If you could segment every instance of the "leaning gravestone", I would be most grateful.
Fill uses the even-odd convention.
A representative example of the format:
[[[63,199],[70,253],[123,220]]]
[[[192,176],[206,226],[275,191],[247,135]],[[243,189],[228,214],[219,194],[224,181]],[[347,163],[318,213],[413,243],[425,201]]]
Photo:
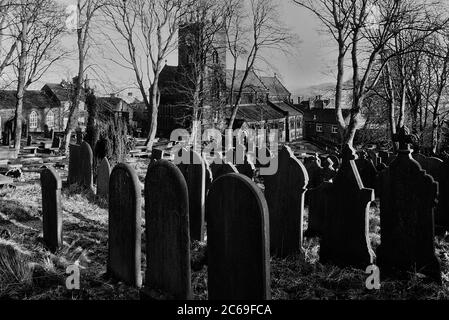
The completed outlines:
[[[204,241],[205,204],[206,188],[206,168],[205,163],[201,156],[195,151],[184,149],[180,149],[181,154],[176,154],[175,163],[177,163],[187,182],[189,194],[189,210],[190,236],[191,240]],[[181,159],[183,159],[183,163],[181,163]],[[186,159],[181,158],[186,156]]]
[[[80,171],[81,158],[80,151],[81,149],[79,145],[71,144],[70,143],[69,150],[69,163],[68,182],[70,185],[75,184],[79,184],[81,180],[80,176],[81,170]]]
[[[355,161],[357,166],[358,171],[362,180],[364,187],[372,189],[376,189],[377,181],[377,171],[372,161],[365,156],[362,157],[364,158],[360,158]]]
[[[110,177],[109,186],[109,210],[108,269],[108,275],[130,285],[140,287],[142,282],[141,275],[141,189],[140,182],[134,169],[130,166],[126,164],[118,164],[113,170]]]
[[[304,197],[309,179],[306,168],[294,155],[292,151],[289,147],[284,147],[280,152],[278,158],[278,169],[275,175],[264,176],[265,194],[269,209],[271,254],[280,258],[284,258],[299,252],[302,246],[304,203]]]
[[[356,157],[355,152],[349,145],[345,145],[343,152],[343,159],[341,167],[332,183],[324,182],[322,190],[322,200],[324,208],[324,219],[320,249],[320,261],[323,263],[333,263],[339,266],[346,267],[356,267],[364,269],[374,261],[374,253],[370,245],[368,225],[369,217],[369,206],[370,202],[374,201],[374,190],[365,188],[362,182],[355,163]]]
[[[412,143],[412,137],[407,135],[405,128],[401,128],[395,139],[400,145],[397,158],[390,166],[380,174],[381,185],[380,202],[380,214],[382,238],[381,244],[378,250],[378,264],[384,274],[397,273],[417,272],[428,276],[440,282],[441,280],[440,264],[435,254],[433,212],[436,202],[438,191],[438,185],[431,176],[426,174],[419,164],[411,156],[410,144]]]
[[[60,248],[63,242],[62,237],[62,217],[61,194],[62,183],[59,175],[53,167],[48,167],[42,171],[40,175],[42,191],[42,203],[43,225],[43,229],[44,241],[47,247],[53,252]]]
[[[107,199],[109,192],[109,181],[111,173],[111,168],[109,162],[107,158],[104,158],[101,162],[99,168],[98,167],[97,184],[97,196],[102,198],[106,198]]]
[[[213,183],[209,192],[206,205],[208,221],[208,291],[210,300],[261,300],[270,299],[270,289],[269,220],[267,203],[260,189],[248,178],[240,174],[230,174],[221,177]]]
[[[161,160],[151,164],[148,170],[145,182],[145,214],[147,247],[146,245],[147,263],[145,290],[145,295],[154,296],[152,291],[156,290],[162,293],[165,299],[187,300],[192,299],[190,255],[189,214],[189,204],[187,184],[180,170],[173,164],[165,160]]]

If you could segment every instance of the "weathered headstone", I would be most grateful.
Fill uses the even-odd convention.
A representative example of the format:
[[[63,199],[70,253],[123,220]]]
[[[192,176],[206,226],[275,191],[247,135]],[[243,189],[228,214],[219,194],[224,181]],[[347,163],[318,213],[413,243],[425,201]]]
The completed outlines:
[[[81,170],[81,158],[80,151],[81,149],[79,145],[71,144],[70,143],[69,150],[69,163],[68,182],[70,185],[80,183],[81,179],[80,176]]]
[[[234,173],[239,173],[236,167],[232,164],[228,163],[223,163],[225,164],[212,164],[211,167],[213,175],[213,179],[214,181],[223,176],[227,174]]]
[[[62,184],[60,176],[53,167],[48,167],[41,171],[40,176],[42,192],[42,203],[43,229],[44,241],[47,247],[53,252],[60,248],[63,242],[62,237],[62,217],[61,194]]]
[[[374,200],[374,190],[370,189],[364,188],[355,163],[356,157],[355,152],[349,145],[345,145],[343,152],[343,159],[341,167],[332,183],[324,182],[322,190],[322,200],[324,207],[324,215],[321,241],[320,248],[320,261],[323,263],[332,263],[344,267],[356,267],[364,269],[374,261],[374,253],[370,245],[368,225],[369,217],[369,203]]]
[[[269,209],[271,254],[283,258],[299,252],[302,246],[304,203],[304,197],[309,179],[306,168],[294,155],[292,151],[289,147],[284,147],[280,152],[278,158],[278,169],[275,175],[264,176],[265,190],[265,194]]]
[[[209,192],[206,205],[207,209],[208,225],[208,291],[210,300],[257,300],[270,299],[270,284],[269,225],[268,206],[260,189],[248,178],[240,174],[230,174],[221,177],[213,183]]]
[[[97,196],[102,198],[106,198],[107,199],[109,192],[109,181],[111,173],[111,169],[110,164],[107,158],[104,158],[101,162],[99,168],[98,167],[97,182]]]
[[[206,168],[205,163],[201,156],[195,151],[183,149],[182,152],[188,159],[186,159],[188,163],[182,163],[178,165],[186,180],[188,186],[189,196],[189,212],[190,234],[191,240],[204,241],[205,204],[206,190]],[[179,160],[175,159],[175,163],[179,163]],[[176,157],[181,156],[178,153]]]
[[[390,167],[380,174],[381,185],[380,196],[381,208],[380,212],[382,242],[378,250],[378,264],[384,274],[395,273],[419,272],[441,282],[440,264],[435,254],[434,239],[434,229],[433,212],[436,202],[438,191],[438,185],[431,176],[426,174],[417,161],[412,159],[409,145],[412,143],[412,138],[406,134],[405,128],[402,128],[395,137],[396,141],[400,143],[397,159],[391,163]]]
[[[362,180],[363,184],[364,187],[372,189],[376,189],[377,183],[377,171],[371,160],[364,157],[362,158],[360,158],[355,161],[357,166],[358,171]]]
[[[141,224],[142,220],[141,213],[141,189],[140,182],[134,169],[130,166],[126,164],[118,164],[112,171],[109,183],[109,210],[108,267],[108,275],[130,285],[140,287],[142,283],[141,270]]]
[[[187,300],[192,299],[190,255],[189,214],[188,191],[186,181],[180,170],[173,164],[165,160],[161,160],[151,164],[148,170],[145,182],[145,210],[147,247],[146,245],[147,262],[145,290],[147,295],[152,296],[151,291],[156,290],[162,293],[166,299]]]
[[[253,180],[256,174],[256,170],[257,170],[255,165],[248,157],[246,154],[244,164],[240,164],[236,165],[236,167],[239,173],[244,175]]]
[[[61,145],[61,138],[55,135],[53,139],[51,148],[54,149],[59,149]]]
[[[308,189],[306,195],[306,202],[308,205],[308,227],[305,236],[310,237],[321,236],[324,222],[325,206],[322,198],[323,190],[323,183],[331,181],[336,176],[337,172],[333,168],[333,162],[328,158],[325,163],[326,167],[322,168],[318,157],[314,157],[308,161],[308,172],[313,172],[313,182],[309,181]]]
[[[32,139],[31,135],[28,135],[27,137],[27,141],[26,146],[31,146],[32,140]]]
[[[93,154],[92,150],[90,146],[87,142],[83,142],[80,147],[80,164],[79,162],[80,170],[80,184],[87,189],[93,190]]]

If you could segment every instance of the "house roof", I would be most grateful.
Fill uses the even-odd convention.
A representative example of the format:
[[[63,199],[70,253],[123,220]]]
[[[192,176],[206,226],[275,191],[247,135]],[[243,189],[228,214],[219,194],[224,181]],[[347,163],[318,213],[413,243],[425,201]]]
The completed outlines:
[[[276,120],[285,118],[285,115],[280,111],[267,104],[252,104],[248,105],[241,105],[239,106],[236,118],[237,120],[241,120],[247,122],[256,122],[272,120]],[[231,113],[231,109],[227,109],[227,116],[230,117]]]
[[[273,105],[276,109],[277,108],[283,112],[288,113],[289,116],[296,116],[304,114],[304,112],[294,107],[288,103],[284,102],[273,102],[269,101],[269,104]]]
[[[48,83],[43,87],[44,92],[48,87],[48,89],[59,101],[60,102],[69,101],[70,99],[70,88],[67,86],[63,86],[62,84]],[[84,90],[81,90],[81,100],[85,102],[85,95]]]
[[[30,90],[25,92],[24,97],[24,108],[42,108],[40,109],[49,108],[53,108],[58,107],[58,104],[42,92],[38,90]],[[0,90],[0,109],[15,109],[16,104],[17,100],[16,95],[16,90]]]
[[[273,77],[261,77],[262,82],[269,91],[271,95],[286,96],[292,95],[291,94],[280,81],[276,76]]]

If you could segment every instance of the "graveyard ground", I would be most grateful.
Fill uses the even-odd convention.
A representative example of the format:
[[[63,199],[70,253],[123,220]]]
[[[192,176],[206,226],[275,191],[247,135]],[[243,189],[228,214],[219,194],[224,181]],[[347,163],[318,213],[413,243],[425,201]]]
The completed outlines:
[[[111,281],[105,278],[107,258],[107,204],[73,186],[69,188],[65,187],[62,195],[64,230],[64,247],[55,254],[49,253],[42,244],[41,190],[38,173],[25,173],[23,181],[17,184],[15,189],[0,189],[0,270],[0,298],[23,299],[140,299],[138,290]],[[334,266],[321,265],[318,261],[319,244],[317,239],[306,239],[304,246],[304,253],[284,260],[272,259],[271,264],[272,298],[280,300],[342,299],[449,299],[449,244],[442,239],[438,239],[437,253],[442,262],[443,278],[443,286],[428,283],[424,277],[418,274],[412,275],[410,280],[402,281],[383,279],[381,291],[371,292],[365,288],[366,275],[363,270],[340,269]],[[207,270],[204,244],[194,243],[192,247],[192,281],[195,299],[207,299]],[[65,268],[76,261],[83,267],[81,271],[81,291],[69,292],[65,287]],[[379,245],[379,217],[377,207],[372,205],[370,221],[371,240],[374,248]],[[137,170],[142,183],[147,163],[136,163]],[[145,234],[142,234],[142,269],[145,269]],[[307,215],[304,222],[307,226]]]

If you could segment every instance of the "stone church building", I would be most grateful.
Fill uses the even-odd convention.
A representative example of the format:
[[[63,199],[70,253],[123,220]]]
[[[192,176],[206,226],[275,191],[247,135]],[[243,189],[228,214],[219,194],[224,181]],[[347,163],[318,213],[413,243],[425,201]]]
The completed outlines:
[[[199,54],[195,43],[196,39],[203,39],[201,33],[202,27],[197,23],[189,23],[180,24],[178,44],[178,66],[165,65],[161,73],[159,81],[160,95],[160,102],[158,120],[158,136],[168,138],[173,130],[181,128],[190,129],[194,120],[200,121],[203,129],[212,128],[224,129],[231,116],[231,107],[229,102],[231,94],[235,97],[245,72],[241,70],[234,71],[227,69],[227,53],[225,33],[217,33],[207,50]],[[236,119],[234,123],[234,129],[242,128],[263,129],[279,129],[281,142],[287,142],[301,139],[303,134],[303,111],[293,105],[290,92],[285,87],[277,76],[265,77],[257,74],[254,70],[250,70],[243,91]],[[232,93],[231,84],[233,77],[236,84]],[[204,59],[205,63],[198,63],[198,59]],[[201,102],[197,103],[199,95]]]

